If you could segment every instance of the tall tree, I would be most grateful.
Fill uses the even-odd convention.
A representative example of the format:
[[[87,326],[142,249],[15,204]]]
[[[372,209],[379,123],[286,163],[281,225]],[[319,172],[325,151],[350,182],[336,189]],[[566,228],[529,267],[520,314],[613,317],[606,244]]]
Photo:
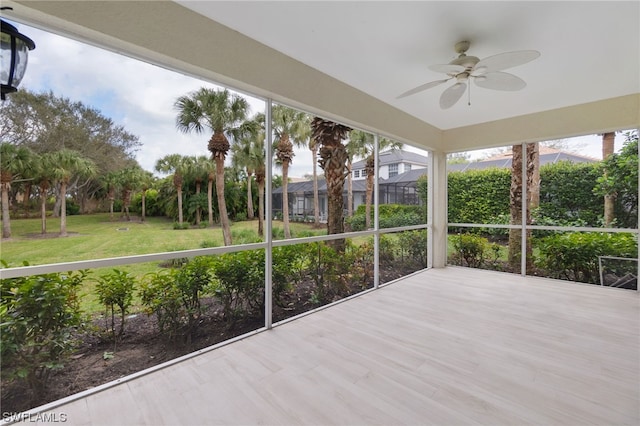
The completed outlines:
[[[113,171],[102,175],[100,178],[106,192],[106,196],[109,202],[110,221],[114,221],[114,207],[116,195],[116,191],[118,190],[119,181],[117,172]]]
[[[140,177],[141,199],[141,222],[145,222],[146,216],[146,196],[148,191],[153,185],[155,181],[155,178],[151,172],[142,169]]]
[[[352,130],[350,134],[350,139],[348,143],[350,151],[356,156],[365,159],[366,188],[365,205],[366,209],[365,218],[365,225],[366,229],[371,228],[371,208],[373,200],[373,194],[375,174],[375,138],[373,134],[358,130]],[[403,145],[402,143],[384,138],[379,138],[379,151],[394,150],[402,149]]]
[[[604,223],[605,227],[610,227],[614,219],[615,215],[614,209],[615,203],[615,193],[606,193],[604,196]],[[609,158],[614,152],[615,148],[615,132],[609,132],[602,134],[602,159],[605,160]],[[604,174],[606,180],[607,171],[605,167]]]
[[[324,172],[327,186],[328,207],[327,230],[328,234],[344,233],[343,209],[344,205],[343,196],[344,183],[346,176],[346,165],[348,154],[345,146],[342,141],[346,138],[352,129],[344,125],[320,118],[315,116],[311,123],[312,137],[318,142],[320,158],[319,163]],[[344,251],[344,240],[331,240],[331,244],[337,251]]]
[[[5,142],[0,145],[0,179],[2,212],[2,238],[11,238],[9,199],[9,193],[11,189],[11,183],[19,177],[27,177],[27,174],[32,167],[32,152],[27,148]]]
[[[182,197],[183,191],[184,175],[189,168],[191,162],[188,157],[184,157],[178,154],[170,154],[157,160],[155,167],[156,171],[168,174],[172,174],[172,181],[177,194],[178,214],[178,221],[181,227],[183,223],[183,201]]]
[[[27,147],[38,154],[68,149],[78,152],[85,158],[91,159],[95,164],[99,176],[128,167],[133,160],[135,152],[141,145],[138,137],[132,134],[99,111],[80,102],[74,102],[67,98],[58,96],[51,92],[36,93],[25,90],[21,90],[0,104],[0,140]],[[76,192],[82,211],[86,211],[85,202],[103,191],[102,182],[97,177],[79,184],[72,183],[72,190]]]
[[[118,174],[118,179],[122,194],[122,217],[126,218],[127,222],[131,220],[130,215],[130,211],[131,199],[133,191],[138,188],[142,180],[143,170],[138,166],[133,166],[121,170]]]
[[[189,177],[195,181],[196,188],[195,189],[196,197],[200,197],[201,191],[202,183],[210,177],[212,181],[214,176],[212,172],[216,169],[215,168],[210,159],[203,155],[199,156],[193,157],[188,172]],[[197,205],[195,215],[195,224],[200,226],[202,212],[199,204]],[[211,206],[212,197],[208,194],[208,206]]]
[[[313,195],[314,217],[314,226],[319,228],[320,224],[319,194],[318,181],[317,167],[318,161],[318,142],[313,138],[309,138],[309,148],[312,154],[313,174],[312,173],[313,185]]]
[[[515,225],[521,225],[523,213],[522,207],[523,197],[523,153],[522,144],[512,146],[512,164],[510,198],[510,224]],[[539,190],[534,189],[540,183],[535,181],[540,172],[535,172],[539,165],[539,151],[537,143],[528,143],[526,146],[527,156],[525,160],[527,185],[525,224],[530,225],[532,216],[532,203],[539,202]],[[519,269],[522,253],[521,247],[522,237],[522,229],[509,229],[509,242],[508,261],[516,270]],[[528,274],[533,268],[533,255],[531,239],[531,231],[527,230],[525,234],[526,242],[526,270]],[[537,193],[537,201],[533,199]]]
[[[208,143],[208,147],[216,166],[216,184],[218,208],[223,235],[225,245],[232,245],[230,225],[224,193],[224,163],[230,147],[230,140],[237,140],[242,133],[253,130],[245,126],[250,108],[246,99],[238,95],[232,94],[227,90],[217,90],[205,88],[199,90],[178,98],[174,105],[178,113],[176,120],[176,125],[179,130],[187,133],[192,131],[200,134],[207,130],[214,132]]]
[[[291,238],[289,219],[288,192],[288,172],[294,156],[294,146],[299,147],[306,146],[311,132],[310,125],[310,118],[306,113],[281,105],[277,105],[272,108],[272,127],[275,135],[274,144],[274,148],[275,156],[282,168],[282,177],[283,181],[282,192],[283,223],[285,238]]]
[[[96,171],[96,166],[93,161],[82,156],[79,152],[67,149],[63,149],[51,154],[52,174],[56,182],[59,186],[60,212],[60,236],[64,237],[68,236],[66,222],[66,206],[67,190],[69,183],[74,175],[86,177],[95,175]]]
[[[37,159],[34,163],[36,167],[33,172],[34,179],[34,183],[38,186],[40,201],[41,229],[41,234],[45,235],[47,231],[46,220],[46,204],[50,189],[55,178],[53,171],[54,167],[52,158],[53,154],[51,153],[45,153],[37,156]]]

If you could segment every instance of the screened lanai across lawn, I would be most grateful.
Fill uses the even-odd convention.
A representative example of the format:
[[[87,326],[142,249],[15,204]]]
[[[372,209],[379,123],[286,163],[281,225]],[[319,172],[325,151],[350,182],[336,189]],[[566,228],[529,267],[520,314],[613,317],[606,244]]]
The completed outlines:
[[[1,270],[3,279],[53,272],[244,252],[264,252],[264,324],[230,344],[151,369],[32,412],[63,410],[75,423],[108,424],[114,419],[135,424],[248,423],[484,423],[488,424],[593,423],[632,424],[638,423],[638,363],[638,304],[638,293],[526,276],[526,255],[520,258],[522,269],[512,274],[448,267],[449,227],[518,229],[523,237],[530,231],[627,233],[637,240],[638,224],[623,228],[553,226],[540,229],[526,223],[526,195],[522,197],[525,214],[519,224],[451,223],[448,216],[447,154],[487,148],[522,146],[525,154],[529,143],[633,129],[640,125],[640,35],[635,18],[640,12],[638,2],[370,2],[159,2],[6,1],[8,17],[264,99],[267,124],[276,105],[282,105],[370,133],[377,142],[385,137],[425,151],[428,161],[424,220],[416,225],[382,229],[379,222],[379,197],[374,198],[372,227],[359,232],[286,238],[272,236],[271,181],[277,164],[266,161],[266,237],[263,242],[194,250],[143,254],[123,258],[97,259]],[[358,295],[292,321],[274,316],[273,288],[277,283],[279,247],[301,252],[326,240],[370,240],[374,255],[360,272],[367,278]],[[528,83],[522,91],[508,93],[473,87],[456,106],[443,111],[439,105],[440,88],[398,100],[399,93],[444,76],[427,69],[430,64],[445,64],[455,58],[454,44],[465,39],[471,41],[470,53],[482,58],[503,52],[536,49],[541,57],[512,71]],[[425,254],[423,264],[399,278],[385,274],[384,238],[392,236]],[[395,187],[404,194],[413,188],[409,182]],[[521,253],[527,253],[527,238],[520,237]],[[268,355],[284,354],[285,360],[274,361]],[[225,400],[225,410],[210,408]],[[608,27],[607,37],[593,28]],[[394,388],[396,397],[380,391]],[[589,62],[576,66],[576,57]],[[382,190],[376,181],[374,195]]]

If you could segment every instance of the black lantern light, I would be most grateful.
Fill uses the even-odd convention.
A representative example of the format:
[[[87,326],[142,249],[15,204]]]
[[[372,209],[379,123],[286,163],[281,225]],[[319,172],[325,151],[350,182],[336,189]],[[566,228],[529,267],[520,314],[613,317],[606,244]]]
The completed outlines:
[[[17,87],[20,83],[26,71],[28,56],[28,51],[35,49],[35,43],[29,38],[22,34],[13,26],[0,19],[0,75],[1,91],[0,98],[4,101],[6,93],[11,93],[17,91]]]

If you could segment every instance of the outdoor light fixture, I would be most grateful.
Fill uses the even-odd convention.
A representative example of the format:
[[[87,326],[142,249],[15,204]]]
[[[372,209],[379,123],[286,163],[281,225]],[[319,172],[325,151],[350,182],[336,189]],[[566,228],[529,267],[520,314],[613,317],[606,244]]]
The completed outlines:
[[[28,51],[35,49],[35,43],[29,38],[22,34],[13,26],[0,19],[0,75],[1,91],[0,98],[5,101],[5,94],[15,92],[25,74],[28,58]]]

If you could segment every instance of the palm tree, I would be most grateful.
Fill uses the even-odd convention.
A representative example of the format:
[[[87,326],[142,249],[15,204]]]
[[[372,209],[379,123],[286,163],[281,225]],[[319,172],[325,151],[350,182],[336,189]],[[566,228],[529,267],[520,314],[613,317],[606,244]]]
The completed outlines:
[[[109,172],[101,177],[101,181],[103,186],[107,192],[107,198],[109,202],[110,221],[114,221],[114,207],[116,190],[117,190],[119,182],[117,172]]]
[[[515,225],[521,225],[523,212],[522,210],[523,184],[523,153],[522,144],[512,146],[512,162],[510,196],[510,224]],[[539,168],[539,152],[538,143],[526,143],[526,184],[527,188],[533,188],[536,186],[536,168]],[[520,267],[520,263],[522,254],[521,247],[522,232],[520,228],[514,228],[509,230],[508,261],[516,270]],[[533,269],[533,255],[531,239],[532,235],[531,230],[527,230],[525,234],[526,242],[526,270],[528,274]],[[528,191],[526,203],[527,203],[525,223],[528,225],[531,224],[532,203],[536,202],[532,197],[536,193],[535,188],[534,191]]]
[[[60,236],[64,237],[68,236],[66,226],[66,197],[67,189],[73,175],[93,176],[96,172],[96,167],[94,162],[82,156],[79,152],[67,149],[62,150],[51,153],[52,175],[59,186],[60,206]]]
[[[48,193],[54,179],[52,171],[53,168],[51,159],[52,153],[44,153],[39,155],[34,163],[35,167],[33,172],[34,178],[34,182],[38,187],[40,199],[41,231],[42,236],[46,234],[46,204]]]
[[[173,183],[177,193],[178,213],[178,221],[181,227],[183,223],[182,189],[185,172],[188,170],[191,161],[188,157],[184,157],[179,154],[170,154],[156,161],[155,167],[156,171],[169,174],[173,172]]]
[[[251,220],[254,218],[254,214],[252,190],[252,179],[254,172],[253,166],[250,158],[253,139],[250,135],[248,135],[236,141],[232,148],[232,167],[240,172],[244,172],[246,176],[247,196],[247,218]]]
[[[251,171],[255,174],[258,191],[258,233],[262,238],[264,235],[264,197],[266,171],[265,156],[265,147],[264,114],[259,113],[253,119],[255,127],[261,130],[246,137],[241,138],[233,148],[234,154],[233,161],[247,170],[248,188],[247,196],[250,201],[253,192],[250,189],[250,181]]]
[[[365,158],[366,188],[366,201],[365,225],[366,229],[371,228],[371,210],[373,195],[375,171],[375,139],[373,134],[354,129],[350,134],[350,139],[348,145],[350,150],[356,157]],[[404,144],[384,138],[380,138],[378,143],[379,145],[379,151],[394,150],[401,149]]]
[[[155,179],[152,173],[143,169],[140,176],[141,198],[141,222],[145,222],[146,214],[146,195],[148,190],[154,185]]]
[[[176,123],[178,129],[186,133],[193,131],[200,134],[207,130],[214,132],[208,143],[208,147],[216,166],[216,184],[218,207],[225,245],[232,245],[230,225],[224,195],[224,163],[230,147],[229,137],[233,140],[237,140],[240,134],[250,130],[244,125],[248,116],[250,107],[246,99],[238,95],[232,94],[227,90],[216,90],[203,87],[199,90],[178,98],[174,106],[178,113]]]
[[[314,199],[313,203],[314,207],[314,227],[319,227],[320,222],[319,203],[318,179],[317,172],[317,165],[318,161],[317,157],[318,153],[318,143],[315,139],[311,138],[309,140],[309,148],[312,154],[313,172],[313,195]]]
[[[310,128],[309,124],[310,118],[306,113],[299,111],[280,105],[275,105],[272,110],[272,127],[275,134],[274,147],[275,155],[282,168],[282,193],[283,223],[285,238],[291,238],[289,219],[288,192],[288,170],[295,154],[293,150],[294,145],[298,147],[306,145],[310,135]]]
[[[0,179],[2,212],[2,238],[11,238],[9,203],[9,195],[12,181],[19,176],[23,175],[32,167],[30,162],[32,155],[31,151],[27,148],[8,143],[2,143],[0,146]]]
[[[319,163],[324,172],[327,186],[328,208],[327,228],[328,234],[344,233],[343,208],[343,189],[346,176],[346,163],[348,159],[348,154],[345,146],[342,142],[352,129],[348,127],[316,116],[311,123],[312,137],[318,142],[320,158]],[[336,250],[344,251],[344,240],[332,240],[331,244]]]
[[[604,227],[610,227],[615,215],[614,210],[615,198],[615,194],[606,194],[604,197]],[[615,145],[615,132],[610,132],[602,134],[602,159],[605,160],[614,153]],[[604,170],[604,176],[606,177],[608,171]]]
[[[131,195],[134,189],[139,186],[142,178],[142,169],[138,166],[132,166],[121,170],[118,174],[118,180],[122,190],[122,212],[127,221],[130,221],[130,212],[129,212],[131,201]]]
[[[205,179],[210,179],[212,183],[214,177],[213,172],[215,167],[209,158],[203,155],[200,156],[192,157],[190,168],[188,171],[189,176],[192,177],[196,185],[196,197],[200,196],[202,184]],[[195,221],[196,225],[199,225],[201,221],[201,208],[199,203],[196,208],[195,217]],[[208,206],[211,207],[212,196],[208,194]],[[212,217],[212,208],[211,211],[211,225],[213,220]]]

